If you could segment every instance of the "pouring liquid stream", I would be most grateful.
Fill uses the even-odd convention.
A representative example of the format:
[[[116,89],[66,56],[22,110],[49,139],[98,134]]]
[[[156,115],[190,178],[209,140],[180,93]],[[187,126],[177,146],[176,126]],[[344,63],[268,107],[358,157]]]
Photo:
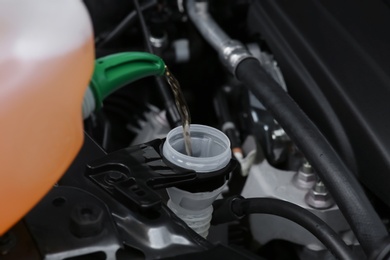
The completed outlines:
[[[183,132],[183,136],[184,140],[185,148],[187,155],[192,156],[192,151],[190,131],[191,116],[190,115],[187,103],[186,102],[179,83],[178,81],[169,70],[166,66],[165,69],[165,77],[168,83],[169,84],[174,95],[175,101],[176,106],[180,114],[182,122]]]

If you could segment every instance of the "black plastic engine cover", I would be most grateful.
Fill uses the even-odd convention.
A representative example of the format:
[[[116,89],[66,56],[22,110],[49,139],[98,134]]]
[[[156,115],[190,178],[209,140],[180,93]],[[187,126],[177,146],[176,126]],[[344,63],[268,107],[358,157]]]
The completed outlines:
[[[248,14],[248,26],[251,33],[261,35],[271,49],[283,72],[291,95],[330,141],[352,170],[358,173],[360,180],[373,192],[389,205],[390,203],[390,79],[390,8],[384,1],[376,0],[355,1],[351,0],[302,0],[298,1],[282,0],[262,0],[253,2]]]

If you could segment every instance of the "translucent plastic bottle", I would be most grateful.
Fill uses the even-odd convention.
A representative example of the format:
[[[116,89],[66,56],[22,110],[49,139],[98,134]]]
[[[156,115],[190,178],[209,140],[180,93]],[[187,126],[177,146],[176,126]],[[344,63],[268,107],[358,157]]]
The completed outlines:
[[[0,236],[28,212],[54,185],[70,164],[82,145],[83,135],[81,110],[82,100],[92,72],[94,59],[92,29],[88,14],[81,0],[1,0],[0,5],[0,161]]]

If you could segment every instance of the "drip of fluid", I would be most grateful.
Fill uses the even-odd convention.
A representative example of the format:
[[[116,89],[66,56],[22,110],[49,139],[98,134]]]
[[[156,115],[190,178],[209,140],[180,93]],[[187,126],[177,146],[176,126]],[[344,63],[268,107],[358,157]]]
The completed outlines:
[[[183,136],[184,140],[185,148],[187,155],[192,156],[191,138],[190,133],[190,127],[191,119],[188,107],[181,89],[180,85],[178,81],[169,70],[166,66],[165,69],[165,75],[166,79],[170,86],[174,95],[175,101],[176,106],[180,114],[182,122],[183,132]]]

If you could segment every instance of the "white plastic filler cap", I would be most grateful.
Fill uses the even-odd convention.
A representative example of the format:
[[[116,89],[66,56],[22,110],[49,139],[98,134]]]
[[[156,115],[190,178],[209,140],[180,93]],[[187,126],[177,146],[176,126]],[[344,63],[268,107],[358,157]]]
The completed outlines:
[[[208,172],[220,170],[228,164],[231,158],[230,141],[224,133],[214,128],[203,125],[191,124],[190,126],[192,149],[192,156],[188,156],[185,151],[183,132],[182,126],[177,127],[170,131],[163,146],[163,156],[172,163],[180,167],[193,170],[197,172]]]

